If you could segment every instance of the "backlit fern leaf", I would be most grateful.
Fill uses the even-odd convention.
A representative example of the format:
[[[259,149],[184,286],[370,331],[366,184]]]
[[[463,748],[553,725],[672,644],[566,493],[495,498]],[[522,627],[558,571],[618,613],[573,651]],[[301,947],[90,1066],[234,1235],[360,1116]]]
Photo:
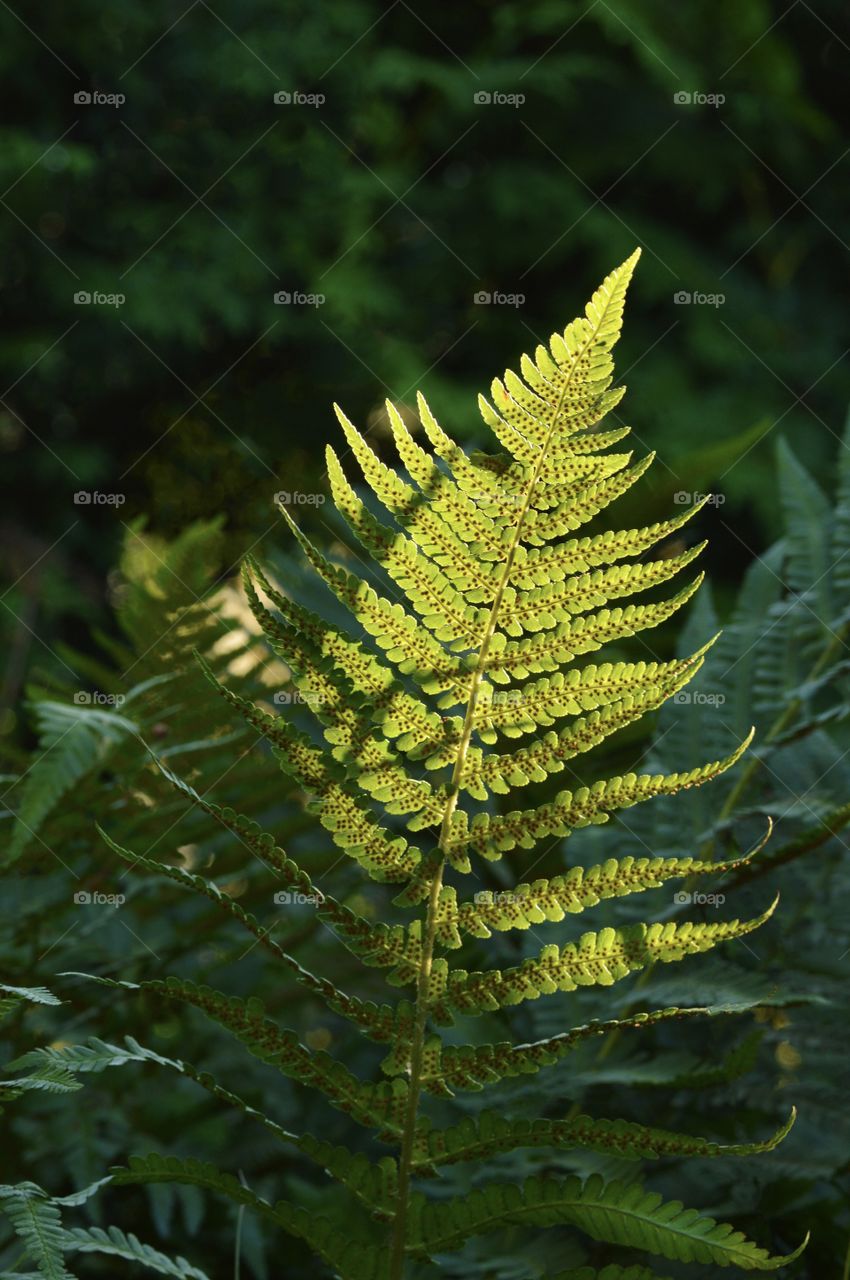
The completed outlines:
[[[673,698],[700,668],[709,647],[701,636],[690,654],[670,662],[616,659],[582,664],[583,656],[664,623],[691,598],[698,579],[661,598],[632,599],[664,586],[699,555],[701,544],[671,552],[666,542],[697,508],[648,526],[611,531],[592,522],[639,479],[651,462],[610,450],[628,435],[623,427],[597,429],[624,392],[613,386],[613,354],[637,253],[605,279],[580,317],[495,382],[478,404],[500,452],[464,454],[419,397],[419,416],[430,453],[390,405],[389,424],[405,475],[389,466],[339,409],[346,454],[328,450],[328,475],[337,513],[378,570],[377,585],[328,557],[283,513],[310,565],[351,618],[350,630],[327,623],[293,599],[273,574],[248,561],[244,583],[249,606],[276,657],[285,663],[310,729],[258,706],[204,662],[204,671],[226,702],[266,739],[289,778],[338,848],[372,880],[396,886],[395,919],[375,923],[329,894],[253,820],[209,801],[169,771],[171,782],[306,899],[362,972],[382,967],[390,983],[412,988],[394,1007],[360,1004],[308,975],[281,950],[285,968],[329,1007],[390,1048],[377,1079],[363,1079],[323,1050],[308,1048],[254,1003],[178,979],[151,979],[135,986],[197,1007],[263,1061],[317,1091],[396,1150],[390,1168],[367,1157],[358,1186],[384,1187],[377,1204],[388,1225],[356,1240],[342,1237],[332,1222],[283,1202],[272,1206],[227,1175],[191,1161],[151,1157],[113,1175],[115,1183],[182,1181],[220,1192],[308,1243],[342,1280],[400,1280],[412,1266],[497,1226],[570,1226],[596,1240],[690,1262],[770,1271],[783,1263],[739,1233],[629,1182],[544,1178],[518,1185],[492,1183],[464,1198],[428,1197],[412,1184],[445,1158],[484,1158],[519,1145],[576,1146],[630,1156],[752,1154],[780,1141],[788,1126],[762,1142],[723,1142],[584,1115],[563,1122],[481,1118],[477,1127],[435,1128],[422,1109],[422,1092],[442,1096],[554,1065],[579,1040],[612,1027],[638,1027],[712,1011],[671,1007],[571,1029],[533,1044],[446,1044],[442,1025],[584,986],[609,986],[646,966],[682,960],[761,926],[776,904],[750,920],[640,922],[567,936],[505,969],[469,970],[456,954],[471,937],[475,960],[492,934],[558,922],[603,900],[657,887],[671,877],[720,871],[690,847],[674,858],[622,857],[483,897],[474,892],[484,864],[607,821],[621,809],[707,783],[737,763],[752,734],[703,763],[678,758],[675,772],[633,773],[587,781],[572,771],[602,740]],[[498,799],[567,769],[570,787],[504,810]],[[162,873],[215,900],[222,891],[207,878],[163,865]],[[352,1191],[351,1165],[326,1153],[327,1170]],[[257,937],[256,922],[235,905],[222,905]],[[346,473],[351,454],[363,482]]]

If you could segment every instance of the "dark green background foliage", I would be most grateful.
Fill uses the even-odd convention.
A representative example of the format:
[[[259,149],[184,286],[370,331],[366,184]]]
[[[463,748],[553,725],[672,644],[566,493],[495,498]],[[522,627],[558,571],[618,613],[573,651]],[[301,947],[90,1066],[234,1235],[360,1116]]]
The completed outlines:
[[[388,395],[404,401],[419,384],[459,434],[480,431],[472,396],[517,350],[562,325],[570,304],[640,241],[646,248],[620,364],[631,388],[628,419],[664,460],[654,471],[659,504],[680,487],[718,487],[728,501],[712,526],[714,570],[765,546],[776,518],[765,475],[770,443],[751,445],[763,433],[785,433],[817,475],[826,475],[850,383],[843,361],[842,194],[847,163],[841,118],[850,50],[850,29],[839,0],[781,6],[758,0],[703,6],[641,2],[467,4],[427,14],[406,3],[256,1],[220,9],[204,3],[95,4],[41,4],[36,15],[3,10],[2,295],[8,334],[2,350],[0,438],[9,493],[4,509],[8,586],[58,537],[62,542],[4,599],[15,648],[7,700],[31,658],[47,662],[55,635],[81,639],[86,619],[103,608],[103,575],[117,555],[121,519],[143,513],[172,537],[190,518],[227,514],[227,565],[272,525],[274,491],[319,486],[332,397],[363,424]],[[74,508],[78,489],[125,493],[124,507]],[[123,307],[73,305],[78,290],[125,294]],[[324,294],[323,306],[274,306],[278,290]],[[279,90],[325,94],[321,107],[275,105]],[[474,305],[478,290],[526,296],[522,307]],[[80,90],[126,95],[121,107],[74,104]],[[674,104],[676,92],[725,94],[723,106]],[[681,291],[725,295],[723,306],[674,304]],[[522,106],[475,104],[481,91],[526,95]]]
[[[624,987],[615,1012],[667,1003],[744,1004],[763,997],[767,1011],[587,1045],[528,1094],[529,1111],[560,1117],[573,1106],[736,1142],[764,1137],[796,1101],[802,1117],[785,1145],[759,1162],[653,1165],[647,1183],[738,1224],[774,1252],[788,1251],[811,1225],[815,1239],[794,1275],[838,1275],[850,1232],[844,1076],[849,1046],[840,1011],[848,963],[846,637],[850,557],[834,567],[835,474],[850,383],[846,361],[846,105],[850,26],[840,3],[484,2],[437,7],[365,2],[93,3],[0,6],[0,54],[6,103],[0,155],[3,229],[0,435],[4,472],[2,595],[5,852],[0,981],[46,983],[66,1004],[16,1011],[4,1025],[4,1062],[42,1043],[124,1038],[206,1068],[280,1121],[327,1134],[319,1103],[257,1061],[248,1067],[193,1012],[56,978],[68,969],[138,980],[170,972],[264,1000],[268,1012],[358,1070],[371,1071],[374,1054],[290,985],[264,954],[209,905],[170,883],[124,869],[95,835],[96,819],[119,844],[212,875],[310,968],[344,980],[346,960],[307,910],[280,917],[267,871],[163,779],[137,734],[198,791],[261,820],[294,856],[332,859],[270,757],[192,667],[196,645],[249,696],[270,699],[286,677],[259,647],[231,579],[236,561],[253,547],[311,607],[328,612],[325,595],[304,596],[304,570],[271,504],[277,490],[324,492],[322,441],[338,436],[331,400],[381,441],[383,397],[408,404],[420,385],[445,426],[472,443],[484,437],[474,395],[518,353],[562,327],[611,264],[644,245],[617,364],[638,451],[659,450],[659,462],[616,511],[615,524],[646,523],[676,510],[675,494],[713,489],[725,500],[700,512],[688,537],[708,536],[713,598],[695,607],[682,653],[734,620],[697,680],[714,701],[667,707],[652,731],[617,739],[595,771],[690,768],[756,724],[760,762],[724,812],[740,773],[555,847],[535,873],[638,851],[673,856],[750,848],[772,815],[777,833],[740,885],[700,885],[729,895],[726,915],[752,915],[781,887],[780,913],[747,947]],[[3,1182],[35,1181],[57,1195],[85,1185],[132,1152],[173,1151],[241,1171],[258,1193],[312,1201],[313,1174],[190,1084],[138,1064],[86,1078],[80,1097],[27,1093],[2,1115]],[[190,1190],[96,1197],[74,1220],[114,1222],[220,1276],[231,1272],[236,1218]],[[244,1274],[275,1277],[281,1243],[246,1216],[240,1230]],[[524,1255],[535,1276],[600,1258],[557,1232]],[[509,1176],[613,1167],[611,1159],[510,1156]],[[456,1261],[457,1274],[523,1280],[488,1245]],[[336,869],[335,893],[378,919],[387,899]],[[539,1004],[512,1020],[511,1035],[554,1034],[559,1011]],[[95,688],[127,699],[99,721],[74,710],[74,692]],[[128,896],[121,913],[83,912],[72,901],[79,886]],[[340,534],[325,505],[299,514],[325,544]],[[78,489],[126,495],[122,507],[73,504]],[[125,294],[121,307],[74,304],[77,290]],[[307,1253],[284,1241],[291,1276],[315,1274]],[[74,104],[75,92],[124,93],[123,106]],[[275,91],[326,95],[321,106],[275,104]],[[325,295],[321,306],[274,304],[276,291]],[[478,291],[525,296],[522,306],[475,304]],[[515,963],[527,941],[499,938],[497,963]],[[82,1275],[113,1275],[118,1268],[95,1258],[72,1262]],[[601,906],[592,927],[629,918],[630,906]],[[722,105],[674,103],[677,92],[726,95]],[[475,103],[480,92],[526,95],[521,105]],[[678,292],[725,296],[722,305],[675,303]],[[660,890],[656,918],[683,910]],[[526,877],[521,857],[510,855],[511,878]]]

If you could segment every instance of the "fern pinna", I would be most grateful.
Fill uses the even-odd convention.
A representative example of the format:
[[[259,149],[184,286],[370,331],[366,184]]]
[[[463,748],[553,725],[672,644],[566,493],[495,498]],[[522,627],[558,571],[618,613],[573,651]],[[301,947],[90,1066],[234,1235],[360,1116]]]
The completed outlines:
[[[681,858],[626,857],[515,885],[509,892],[475,892],[481,863],[564,836],[636,803],[708,782],[740,759],[746,740],[724,759],[666,775],[627,774],[559,793],[536,807],[492,800],[542,781],[672,696],[700,669],[705,648],[682,660],[585,663],[584,655],[665,622],[694,594],[699,578],[656,603],[630,603],[631,597],[667,582],[694,560],[700,546],[660,558],[636,558],[680,528],[699,506],[653,526],[578,536],[577,532],[640,479],[650,462],[615,450],[629,428],[599,429],[624,392],[612,386],[612,354],[637,253],[604,280],[581,316],[505,376],[478,405],[501,450],[493,455],[467,454],[444,431],[421,396],[418,413],[431,450],[422,447],[391,404],[388,418],[406,477],[385,464],[338,409],[348,448],[392,524],[360,500],[333,448],[328,451],[328,474],[335,507],[384,576],[386,594],[324,556],[281,509],[310,564],[354,620],[350,631],[328,623],[285,594],[253,561],[245,569],[250,606],[321,728],[310,734],[220,684],[220,691],[263,735],[337,847],[373,880],[397,887],[398,922],[373,923],[319,885],[250,819],[216,805],[176,777],[171,779],[271,867],[280,885],[307,898],[341,943],[366,966],[382,968],[402,998],[382,1005],[360,999],[305,969],[211,880],[116,847],[116,853],[209,895],[253,932],[289,973],[368,1039],[388,1047],[380,1079],[363,1080],[325,1052],[308,1048],[251,1003],[171,978],[140,985],[198,1007],[282,1073],[313,1087],[379,1140],[374,1157],[281,1128],[203,1074],[173,1062],[221,1099],[262,1120],[282,1141],[318,1163],[359,1202],[360,1230],[340,1215],[336,1196],[326,1217],[290,1203],[263,1201],[232,1176],[172,1156],[135,1159],[112,1175],[114,1183],[176,1180],[216,1188],[305,1241],[342,1280],[399,1280],[494,1228],[567,1226],[615,1251],[592,1250],[603,1271],[582,1267],[574,1276],[650,1276],[642,1266],[618,1265],[621,1245],[680,1261],[771,1271],[798,1255],[775,1257],[734,1230],[626,1179],[536,1176],[517,1186],[494,1177],[466,1195],[438,1194],[441,1170],[523,1148],[582,1149],[622,1157],[747,1155],[774,1147],[791,1125],[758,1143],[728,1145],[619,1120],[578,1115],[530,1120],[481,1111],[448,1128],[436,1125],[423,1095],[442,1099],[556,1065],[581,1039],[604,1031],[699,1015],[704,1010],[668,1008],[573,1028],[539,1043],[465,1043],[441,1029],[536,998],[589,985],[608,986],[652,964],[679,960],[755,930],[774,910],[744,921],[639,924],[588,932],[548,945],[512,967],[468,971],[453,959],[469,938],[479,953],[494,932],[531,929],[615,897],[736,865]],[[108,1059],[109,1045],[89,1050]]]

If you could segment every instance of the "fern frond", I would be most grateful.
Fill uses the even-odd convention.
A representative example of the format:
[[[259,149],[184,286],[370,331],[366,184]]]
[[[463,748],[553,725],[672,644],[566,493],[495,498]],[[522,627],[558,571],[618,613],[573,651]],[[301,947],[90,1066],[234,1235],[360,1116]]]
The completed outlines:
[[[35,703],[34,710],[41,754],[24,779],[14,828],[7,850],[8,861],[14,861],[25,851],[31,840],[36,839],[46,817],[84,776],[103,766],[120,742],[139,733],[137,725],[127,717],[116,712],[85,706],[45,700]]]
[[[607,643],[634,635],[644,630],[660,625],[674,615],[691,598],[704,579],[701,573],[688,586],[668,600],[652,604],[630,605],[625,608],[604,609],[595,614],[581,615],[543,633],[517,640],[506,640],[504,636],[494,636],[489,655],[483,669],[488,679],[507,684],[512,679],[521,679],[538,672],[559,670],[562,665],[585,653],[594,651]]]
[[[653,463],[655,455],[651,453],[628,469],[619,471],[606,478],[601,478],[585,486],[579,485],[568,486],[566,492],[550,494],[547,498],[538,498],[532,505],[525,522],[522,541],[536,547],[574,531],[597,516],[612,502],[625,494],[645,473]]]
[[[512,969],[473,973],[458,969],[448,970],[445,990],[432,1003],[432,1013],[435,1018],[449,1020],[453,1010],[469,1016],[511,1005],[557,991],[573,991],[579,986],[598,985],[608,986],[651,963],[678,961],[754,931],[770,918],[778,902],[778,896],[763,914],[750,920],[707,924],[698,922],[637,924],[618,929],[609,928],[583,934],[577,943],[569,943],[560,948],[555,943],[544,947],[539,956],[525,961]]]
[[[0,983],[0,1021],[23,1004],[30,1003],[55,1006],[61,1004],[61,1000],[46,988],[42,987],[21,987]]]
[[[92,1037],[87,1043],[31,1050],[9,1065],[9,1069],[30,1070],[31,1080],[48,1079],[58,1071],[63,1071],[71,1078],[78,1074],[94,1073],[131,1063],[151,1063],[174,1070],[202,1087],[220,1101],[261,1124],[281,1142],[297,1149],[345,1186],[378,1218],[386,1219],[392,1216],[393,1190],[397,1174],[395,1161],[386,1155],[375,1165],[361,1153],[354,1153],[343,1146],[325,1143],[308,1134],[298,1135],[287,1130],[236,1094],[222,1086],[207,1072],[201,1072],[184,1061],[166,1058],[140,1045],[133,1037],[127,1036],[122,1047]]]
[[[591,664],[581,669],[573,669],[526,683],[521,688],[491,693],[486,686],[481,690],[473,719],[474,729],[483,742],[489,744],[496,741],[495,729],[507,737],[514,738],[552,724],[559,718],[579,715],[619,701],[624,697],[639,697],[655,693],[662,700],[671,695],[696,672],[704,653],[704,648],[687,659],[661,663],[652,662]]]
[[[644,660],[628,650],[586,657],[667,621],[692,598],[701,578],[633,604],[634,597],[665,587],[704,549],[676,537],[704,503],[643,526],[605,528],[590,523],[638,482],[652,461],[617,448],[630,429],[603,421],[624,395],[613,383],[613,358],[637,252],[606,278],[579,318],[493,382],[478,407],[499,451],[466,454],[440,426],[422,396],[417,403],[427,449],[392,404],[386,410],[399,463],[391,466],[337,407],[348,454],[328,449],[327,473],[337,513],[368,559],[344,546],[332,562],[282,508],[283,517],[315,575],[342,608],[346,622],[331,625],[293,597],[288,576],[247,561],[243,587],[251,618],[303,704],[306,730],[244,694],[237,681],[200,654],[200,668],[220,697],[263,739],[350,875],[394,886],[397,915],[372,923],[287,854],[285,840],[236,809],[216,804],[157,760],[172,785],[255,855],[280,884],[311,899],[316,916],[359,965],[381,970],[390,987],[412,987],[391,1005],[360,1001],[306,970],[210,878],[142,856],[137,864],[215,902],[280,960],[289,975],[372,1040],[389,1046],[377,1079],[363,1077],[271,1020],[258,1003],[178,979],[101,983],[174,999],[204,1012],[260,1061],[302,1084],[397,1151],[377,1164],[343,1146],[289,1133],[209,1077],[178,1063],[184,1074],[324,1168],[366,1211],[370,1232],[352,1240],[333,1223],[284,1202],[273,1205],[205,1165],[155,1157],[115,1176],[131,1182],[182,1181],[223,1193],[306,1242],[344,1280],[404,1280],[406,1259],[431,1258],[492,1227],[567,1225],[614,1246],[629,1245],[677,1260],[769,1271],[785,1263],[732,1229],[631,1184],[533,1178],[522,1188],[491,1183],[463,1198],[419,1196],[413,1184],[446,1166],[530,1147],[575,1148],[626,1158],[750,1156],[773,1148],[791,1124],[765,1140],[725,1144],[624,1119],[526,1118],[492,1112],[438,1131],[421,1112],[422,1093],[442,1098],[552,1065],[589,1037],[752,1008],[756,998],[682,1007],[668,994],[654,1011],[588,1023],[524,1044],[450,1044],[441,1027],[558,992],[613,985],[628,975],[742,938],[769,918],[777,903],[751,920],[622,923],[551,944],[511,967],[470,971],[435,953],[439,945],[455,952],[475,937],[477,964],[492,933],[558,922],[604,900],[659,887],[671,879],[740,870],[748,858],[598,856],[597,864],[474,898],[468,886],[475,854],[487,860],[605,822],[626,808],[711,782],[737,764],[753,733],[733,748],[700,741],[702,765],[677,750],[674,772],[632,772],[590,781],[572,764],[673,698],[706,660],[708,627],[674,660]],[[701,1083],[729,1078],[752,1062],[752,1037],[704,1069],[687,1053],[645,1083]],[[500,799],[570,768],[570,788],[507,806]],[[804,548],[795,548],[797,581],[807,578]],[[350,453],[361,478],[354,482],[343,464]],[[629,1275],[618,1266],[600,1272],[608,1280]],[[132,863],[134,854],[112,841],[116,854]]]
[[[322,752],[283,719],[274,717],[222,684],[199,656],[198,660],[210,681],[220,694],[269,740],[283,769],[311,794],[322,824],[343,851],[360,863],[373,878],[381,880],[407,880],[422,857],[418,849],[411,847],[403,837],[392,835],[374,819],[369,811],[344,783],[344,771],[334,760],[328,766]]]
[[[353,1240],[320,1216],[282,1200],[272,1204],[252,1191],[232,1175],[224,1174],[208,1163],[191,1159],[182,1160],[172,1156],[151,1155],[146,1157],[131,1157],[126,1167],[115,1168],[110,1174],[113,1185],[150,1185],[158,1183],[179,1183],[200,1187],[222,1195],[235,1203],[248,1208],[272,1225],[306,1241],[345,1280],[387,1280],[386,1260],[378,1246]]]
[[[607,532],[595,536],[569,540],[555,547],[535,548],[517,555],[510,579],[510,584],[525,590],[548,586],[575,574],[588,574],[596,565],[609,564],[624,557],[643,554],[654,544],[670,537],[703,508],[708,499],[708,495],[675,517],[643,528]]]
[[[60,1212],[40,1187],[33,1183],[27,1182],[13,1186],[0,1185],[0,1208],[25,1246],[28,1255],[36,1264],[44,1280],[75,1280],[64,1264],[64,1238]]]
[[[348,1114],[360,1124],[384,1132],[398,1131],[407,1091],[405,1084],[399,1080],[374,1084],[364,1082],[324,1051],[309,1049],[300,1043],[293,1032],[281,1029],[265,1015],[262,1002],[253,997],[246,1000],[177,978],[147,980],[137,983],[84,974],[75,974],[114,989],[148,991],[192,1005],[228,1031],[252,1054],[296,1081],[321,1091],[331,1104]]]
[[[331,491],[335,504],[359,542],[382,565],[439,640],[450,641],[473,634],[481,613],[474,605],[492,600],[498,582],[488,562],[479,560],[430,503],[423,503],[417,494],[380,463],[362,437],[348,424],[347,437],[368,481],[410,535],[395,533],[372,516],[349,484],[335,451],[329,446],[326,455]],[[403,496],[395,498],[376,482],[369,458],[393,478],[395,488]]]
[[[550,629],[590,609],[606,607],[610,601],[645,591],[665,583],[700,554],[706,545],[702,543],[668,559],[643,562],[633,565],[616,565],[611,568],[573,576],[549,586],[520,591],[510,588],[505,591],[505,612],[498,629],[508,636],[519,637],[525,632],[538,632]]]
[[[478,1091],[484,1086],[506,1078],[535,1073],[546,1067],[555,1065],[586,1039],[607,1035],[627,1029],[647,1029],[659,1023],[745,1011],[754,1005],[680,1008],[675,1006],[604,1021],[593,1021],[554,1036],[526,1044],[501,1043],[480,1045],[445,1045],[434,1077],[439,1087],[434,1092],[444,1093],[446,1085],[456,1089]],[[430,1091],[431,1079],[426,1079],[425,1087]]]
[[[588,868],[576,867],[559,877],[518,884],[512,890],[479,891],[472,900],[458,905],[456,892],[452,886],[443,886],[437,910],[437,937],[446,946],[460,946],[459,930],[477,937],[490,937],[492,930],[529,929],[532,925],[564,920],[566,913],[579,913],[607,898],[618,897],[659,887],[670,879],[733,872],[749,864],[766,842],[764,841],[747,856],[724,863],[716,863],[693,858],[634,858],[612,859]]]
[[[306,702],[325,729],[324,737],[332,746],[332,757],[344,767],[347,777],[375,799],[382,801],[387,812],[394,815],[415,812],[428,802],[433,790],[427,781],[409,778],[396,751],[375,734],[374,713],[362,706],[362,696],[333,670],[329,671],[321,653],[310,652],[310,643],[300,630],[284,630],[260,603],[252,585],[248,582],[246,590],[252,610],[263,627],[272,649],[290,666],[296,684],[305,694]],[[433,714],[426,719],[429,739],[442,734],[442,722]]]
[[[444,720],[399,686],[390,668],[366,651],[361,644],[348,639],[343,632],[283,595],[272,585],[255,560],[248,557],[244,577],[249,603],[262,626],[268,622],[270,615],[262,606],[249,576],[254,578],[290,627],[312,648],[316,660],[329,659],[350,683],[350,687],[362,700],[362,708],[388,739],[395,739],[404,734],[406,752],[423,743],[430,746],[445,736]]]
[[[157,861],[124,849],[98,828],[102,837],[117,855],[134,867],[144,867],[207,897],[234,918],[285,966],[296,980],[325,1002],[329,1008],[351,1022],[370,1037],[383,1042],[399,1034],[401,1023],[396,1011],[366,1003],[343,992],[326,979],[314,975],[293,958],[271,937],[268,927],[264,927],[233,898],[208,879],[179,867]],[[280,874],[282,882],[316,901],[316,910],[326,910],[334,919],[347,945],[364,959],[389,966],[399,964],[398,945],[390,939],[385,943],[383,930],[364,921],[354,913],[319,892],[301,869],[274,846],[272,838],[265,836],[257,825],[231,811],[221,810],[200,798],[189,785],[178,779],[161,765],[177,785],[217,818]]]
[[[400,459],[417,486],[433,506],[446,520],[456,536],[473,546],[479,559],[484,562],[502,559],[506,544],[506,533],[493,518],[485,513],[476,499],[464,491],[463,486],[450,478],[415,440],[392,402],[386,401],[388,418]],[[342,411],[335,407],[339,419]]]
[[[773,1150],[785,1139],[794,1124],[796,1113],[793,1109],[788,1120],[767,1139],[755,1142],[724,1144],[687,1134],[677,1133],[620,1120],[594,1119],[583,1114],[569,1120],[508,1120],[496,1112],[484,1111],[475,1120],[470,1117],[450,1129],[432,1130],[421,1136],[417,1157],[429,1166],[438,1167],[524,1148],[538,1147],[564,1149],[580,1147],[626,1159],[656,1159],[670,1156],[701,1157],[748,1156]]]
[[[473,1191],[468,1197],[435,1205],[416,1200],[411,1211],[411,1249],[416,1253],[432,1253],[456,1247],[471,1236],[498,1226],[517,1223],[535,1227],[574,1225],[594,1239],[618,1245],[628,1245],[674,1260],[738,1267],[743,1270],[772,1271],[793,1261],[802,1252],[808,1237],[792,1254],[776,1258],[732,1228],[684,1207],[679,1201],[665,1202],[659,1194],[644,1191],[641,1185],[606,1182],[597,1174],[582,1182],[575,1177],[564,1180],[529,1178],[523,1187],[492,1183],[483,1191]]]
[[[516,811],[492,819],[489,814],[477,814],[470,825],[464,811],[455,815],[445,849],[446,855],[458,870],[469,871],[468,849],[491,861],[500,859],[502,853],[518,847],[529,849],[539,840],[553,835],[568,836],[573,830],[589,825],[607,822],[610,813],[660,795],[672,795],[683,789],[700,785],[718,776],[737,763],[753,737],[752,733],[726,758],[685,772],[666,775],[627,775],[602,781],[573,793],[569,791],[559,792],[554,801],[532,810]],[[415,819],[407,824],[415,829]]]
[[[132,1233],[126,1234],[113,1225],[106,1230],[98,1227],[69,1229],[64,1234],[64,1247],[66,1252],[91,1253],[115,1257],[127,1262],[134,1263],[156,1273],[182,1280],[208,1280],[206,1273],[193,1266],[184,1257],[170,1258],[158,1250],[144,1244]]]
[[[338,599],[397,667],[401,675],[408,675],[430,693],[452,688],[464,675],[462,664],[447,655],[439,641],[419,625],[416,618],[405,610],[400,603],[394,603],[379,594],[362,579],[325,559],[293,521],[286,510],[281,512],[312,566]]]

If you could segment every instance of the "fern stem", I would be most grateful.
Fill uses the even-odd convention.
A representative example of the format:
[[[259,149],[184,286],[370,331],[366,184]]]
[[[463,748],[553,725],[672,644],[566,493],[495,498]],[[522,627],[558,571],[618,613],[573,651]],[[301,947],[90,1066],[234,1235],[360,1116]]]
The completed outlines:
[[[242,1242],[243,1222],[245,1210],[244,1204],[239,1207],[237,1215],[237,1224],[234,1255],[234,1280],[240,1280],[241,1274],[241,1262]],[[240,1181],[244,1188],[248,1186],[244,1173],[240,1169],[239,1174]]]
[[[437,912],[452,821],[459,798],[464,767],[473,731],[474,715],[489,648],[497,623],[502,602],[520,542],[523,527],[572,377],[571,373],[564,380],[547,433],[528,483],[491,607],[471,681],[464,719],[440,830],[437,852],[438,858],[430,887],[420,966],[417,981],[414,1028],[411,1048],[408,1097],[400,1150],[397,1206],[393,1227],[389,1274],[389,1280],[404,1280],[406,1229],[411,1180],[413,1151],[421,1092],[422,1063],[428,1015],[430,981],[436,936]]]
[[[431,882],[422,950],[422,956],[417,982],[415,1022],[412,1041],[409,1074],[409,1088],[399,1160],[399,1172],[397,1204],[393,1227],[389,1275],[391,1280],[403,1280],[405,1264],[406,1225],[410,1193],[413,1152],[421,1090],[422,1063],[428,1012],[428,997],[436,931],[436,913],[442,884],[444,858],[440,856]]]

